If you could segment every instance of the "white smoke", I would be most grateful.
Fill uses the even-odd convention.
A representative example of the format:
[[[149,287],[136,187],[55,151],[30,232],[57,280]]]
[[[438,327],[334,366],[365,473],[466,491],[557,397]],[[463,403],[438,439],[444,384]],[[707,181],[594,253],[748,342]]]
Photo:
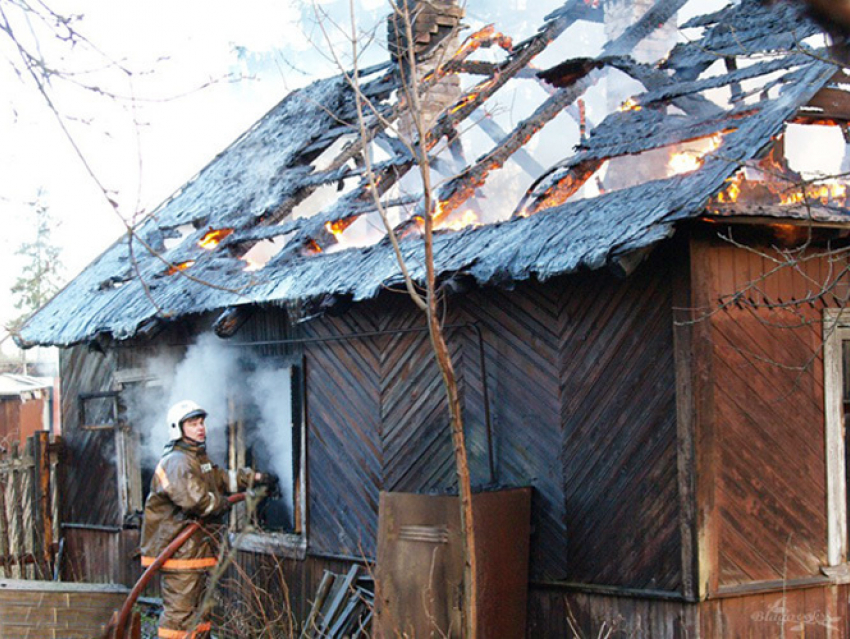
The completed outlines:
[[[261,366],[250,378],[250,386],[255,404],[259,409],[260,422],[257,434],[263,442],[267,451],[274,451],[270,458],[272,465],[271,469],[279,478],[281,493],[284,497],[283,502],[287,509],[287,517],[291,518],[291,497],[293,493],[294,485],[292,455],[293,426],[291,372],[288,367],[281,369]]]
[[[254,469],[265,472],[273,472],[278,476],[287,517],[291,520],[293,487],[292,431],[293,425],[291,377],[291,367],[275,365],[241,349],[232,348],[212,334],[205,334],[189,347],[182,358],[168,352],[149,359],[145,367],[150,384],[142,389],[126,392],[129,422],[139,430],[143,442],[142,461],[145,467],[152,468],[161,456],[168,441],[167,413],[170,406],[182,400],[194,400],[207,411],[207,453],[219,467],[227,468],[227,423],[232,414],[230,402],[234,402],[243,413],[251,437],[257,437],[260,441],[247,441],[246,446],[254,445],[260,463],[268,466]]]
[[[198,341],[187,350],[185,358],[174,368],[173,378],[168,387],[170,391],[166,406],[171,406],[182,400],[193,400],[207,411],[206,425],[207,429],[207,452],[218,465],[226,465],[228,398],[233,391],[237,391],[240,380],[239,371],[234,350],[223,345],[221,341],[212,334],[207,334],[199,337]]]

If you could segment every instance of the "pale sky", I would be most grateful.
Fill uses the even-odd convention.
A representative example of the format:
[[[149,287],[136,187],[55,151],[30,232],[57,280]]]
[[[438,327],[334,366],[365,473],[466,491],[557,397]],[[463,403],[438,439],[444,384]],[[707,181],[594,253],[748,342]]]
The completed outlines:
[[[57,0],[50,5],[62,15],[83,14],[75,27],[96,46],[100,54],[80,45],[71,50],[41,35],[38,46],[52,64],[77,73],[74,79],[119,95],[111,99],[56,80],[53,99],[96,176],[119,206],[117,215],[89,175],[43,99],[29,82],[17,78],[8,62],[16,58],[8,40],[0,40],[0,177],[0,209],[7,223],[0,237],[0,326],[16,315],[9,291],[22,266],[14,251],[33,236],[28,205],[42,188],[53,217],[62,223],[53,238],[61,247],[69,279],[123,234],[124,221],[156,207],[293,89],[337,70],[323,54],[324,36],[317,28],[312,2],[300,0],[152,0],[144,3],[103,0]],[[387,12],[385,0],[357,0],[364,30]],[[319,7],[341,21],[348,13],[348,0],[324,0]],[[25,44],[32,41],[26,23],[20,23],[18,33]],[[332,34],[341,50],[348,52],[338,33]],[[118,64],[132,71],[132,77],[117,68]]]

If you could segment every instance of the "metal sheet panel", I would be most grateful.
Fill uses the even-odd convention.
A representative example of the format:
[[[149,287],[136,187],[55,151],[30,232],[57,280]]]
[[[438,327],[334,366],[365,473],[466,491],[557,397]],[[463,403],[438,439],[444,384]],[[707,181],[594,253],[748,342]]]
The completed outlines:
[[[404,493],[382,493],[380,498],[377,577],[378,635],[389,637],[402,633],[418,637],[460,637],[462,630],[463,559],[458,498],[454,496],[435,496]],[[491,638],[524,636],[525,632],[528,582],[528,559],[530,528],[531,488],[521,488],[473,495],[473,506],[478,552],[479,636]]]

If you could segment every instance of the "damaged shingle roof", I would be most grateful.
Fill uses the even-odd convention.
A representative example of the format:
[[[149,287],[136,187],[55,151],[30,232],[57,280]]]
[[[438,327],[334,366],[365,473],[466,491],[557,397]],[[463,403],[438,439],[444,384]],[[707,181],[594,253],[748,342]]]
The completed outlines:
[[[440,189],[438,199],[456,208],[538,130],[571,105],[612,65],[642,82],[647,91],[635,97],[636,109],[612,112],[580,144],[577,152],[539,176],[524,200],[525,208],[507,221],[435,235],[435,266],[439,277],[467,276],[482,284],[499,284],[536,277],[542,280],[583,268],[598,269],[620,256],[650,246],[672,234],[674,222],[702,215],[710,198],[723,190],[742,165],[760,156],[786,124],[833,77],[837,68],[801,43],[817,29],[789,3],[766,8],[758,0],[745,0],[689,24],[706,29],[701,39],[677,46],[659,67],[637,64],[628,56],[633,46],[681,9],[686,0],[658,0],[653,11],[606,46],[598,59],[566,63],[541,75],[558,87],[533,115],[508,132],[494,150],[475,161]],[[301,302],[334,296],[365,300],[402,281],[394,253],[386,238],[368,247],[319,252],[332,238],[325,228],[327,222],[352,220],[374,209],[359,155],[353,92],[343,76],[322,80],[288,96],[137,227],[132,235],[120,239],[33,317],[21,331],[21,344],[71,345],[105,335],[119,340],[130,338],[151,322],[245,304]],[[700,169],[577,200],[567,200],[564,192],[575,193],[606,160],[720,133],[723,143],[704,158]],[[527,77],[528,62],[568,27],[582,0],[571,0],[549,16],[537,35],[516,46],[486,81],[471,90],[435,124],[429,149],[511,77]],[[388,65],[360,72],[364,90],[381,113],[367,120],[369,135],[394,154],[374,169],[383,187],[399,181],[413,165],[407,151],[384,129],[402,110],[392,101],[397,83]],[[357,179],[359,186],[312,217],[291,217],[292,210],[317,188]],[[258,271],[245,270],[244,252],[258,241],[285,237],[284,247]],[[422,279],[422,241],[414,234],[400,242],[416,277]],[[231,233],[212,251],[198,245],[211,229],[228,229]],[[748,62],[721,75],[707,72],[714,62],[735,57]],[[719,89],[732,90],[730,104],[723,109],[706,96]],[[829,222],[842,221],[845,212],[831,209],[818,212]],[[742,82],[763,79],[758,91],[743,89]],[[320,170],[312,162],[323,153],[333,156]],[[557,82],[562,66],[571,70],[568,81]],[[798,208],[787,217],[801,216]]]

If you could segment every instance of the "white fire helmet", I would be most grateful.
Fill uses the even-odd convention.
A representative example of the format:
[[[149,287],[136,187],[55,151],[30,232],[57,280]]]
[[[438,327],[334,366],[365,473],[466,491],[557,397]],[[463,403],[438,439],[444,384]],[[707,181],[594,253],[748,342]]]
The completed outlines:
[[[185,420],[196,417],[205,417],[208,413],[195,402],[191,400],[183,400],[173,405],[168,412],[167,417],[169,436],[169,441],[175,441],[181,439],[183,435],[181,425]]]

